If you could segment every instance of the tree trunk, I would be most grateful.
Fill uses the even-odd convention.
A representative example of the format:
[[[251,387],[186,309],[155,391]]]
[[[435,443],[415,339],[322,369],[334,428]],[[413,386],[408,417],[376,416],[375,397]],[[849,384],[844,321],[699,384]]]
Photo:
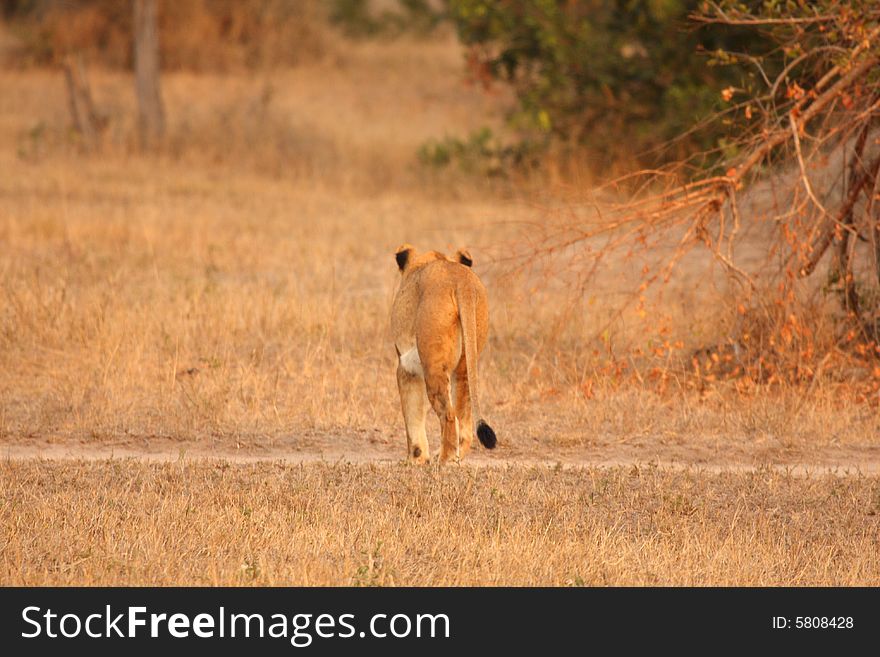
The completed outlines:
[[[142,148],[155,147],[163,137],[165,128],[165,120],[160,88],[157,0],[133,0],[134,63],[136,88],[139,115],[138,119],[140,143]]]
[[[106,118],[99,115],[93,102],[82,56],[78,55],[67,55],[62,62],[62,66],[65,76],[68,92],[69,105],[75,131],[82,137],[83,143],[87,150],[94,150],[99,148],[101,134],[107,123]]]

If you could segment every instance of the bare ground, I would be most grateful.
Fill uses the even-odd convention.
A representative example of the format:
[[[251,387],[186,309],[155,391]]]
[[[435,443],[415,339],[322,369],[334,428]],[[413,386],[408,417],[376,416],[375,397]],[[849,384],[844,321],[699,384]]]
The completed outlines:
[[[221,440],[179,440],[159,437],[106,440],[99,443],[66,439],[37,438],[7,439],[0,443],[0,458],[16,460],[34,459],[51,461],[131,459],[147,462],[167,462],[201,460],[220,460],[235,463],[280,462],[287,464],[318,463],[393,464],[403,460],[402,445],[382,437],[359,433],[309,432],[281,439]],[[754,471],[768,468],[796,474],[825,473],[875,475],[880,474],[880,447],[869,445],[816,449],[806,453],[801,450],[780,450],[771,458],[766,451],[751,454],[743,450],[712,450],[696,445],[665,446],[654,444],[642,449],[623,443],[585,448],[575,448],[501,444],[494,452],[477,447],[462,463],[479,467],[552,466],[583,468],[651,465],[665,469],[692,469],[709,473]]]

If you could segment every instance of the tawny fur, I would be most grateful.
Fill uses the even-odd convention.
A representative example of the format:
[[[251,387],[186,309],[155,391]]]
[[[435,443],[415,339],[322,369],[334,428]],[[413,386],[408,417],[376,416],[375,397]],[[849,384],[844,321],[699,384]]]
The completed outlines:
[[[472,260],[469,253],[462,249],[452,259],[434,250],[420,254],[411,245],[403,245],[395,252],[401,278],[392,306],[391,326],[398,358],[397,378],[407,435],[407,459],[419,463],[429,460],[429,450],[425,428],[425,417],[429,403],[441,421],[440,461],[459,460],[469,452],[475,432],[486,447],[495,447],[495,434],[480,415],[477,381],[477,361],[487,342],[489,324],[487,291],[471,268]]]

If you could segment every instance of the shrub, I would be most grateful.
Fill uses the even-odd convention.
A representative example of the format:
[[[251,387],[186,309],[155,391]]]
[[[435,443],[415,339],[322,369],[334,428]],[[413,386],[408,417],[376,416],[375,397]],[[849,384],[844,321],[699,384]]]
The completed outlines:
[[[739,64],[736,58],[719,59],[711,54],[748,48],[753,52],[769,50],[763,36],[754,30],[705,28],[698,29],[686,19],[698,4],[695,0],[575,0],[508,0],[502,3],[483,0],[450,0],[450,13],[462,42],[469,48],[468,62],[473,76],[487,85],[498,82],[512,86],[519,102],[509,117],[510,124],[524,139],[533,143],[554,141],[576,151],[586,147],[596,168],[603,168],[621,156],[648,165],[679,158],[694,151],[713,149],[724,132],[722,125],[696,132],[664,149],[657,149],[721,108],[720,90],[731,85],[743,86],[744,79],[759,73],[739,66],[716,66],[720,63]]]

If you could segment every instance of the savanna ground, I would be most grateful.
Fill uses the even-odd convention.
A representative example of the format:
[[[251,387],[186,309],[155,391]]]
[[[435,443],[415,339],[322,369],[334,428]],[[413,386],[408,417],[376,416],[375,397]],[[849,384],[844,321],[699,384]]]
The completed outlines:
[[[263,73],[169,74],[162,79],[169,120],[169,146],[159,155],[131,154],[134,109],[131,77],[98,69],[90,74],[96,102],[111,118],[101,154],[82,153],[69,133],[62,74],[47,70],[0,70],[0,509],[0,584],[592,584],[877,584],[880,579],[880,438],[875,400],[854,400],[831,381],[797,387],[696,382],[675,365],[673,340],[685,354],[717,336],[716,304],[725,289],[693,263],[643,312],[616,313],[636,266],[622,262],[615,279],[599,279],[582,298],[561,278],[533,270],[512,274],[504,262],[505,245],[520,242],[528,224],[562,211],[576,215],[587,206],[570,190],[524,182],[487,185],[419,169],[413,154],[425,139],[477,129],[506,98],[462,83],[461,53],[452,39],[353,44],[296,68]],[[480,370],[483,409],[500,437],[494,453],[478,449],[462,466],[417,468],[401,465],[405,445],[386,322],[397,274],[392,254],[401,242],[445,250],[467,245],[490,292],[492,336]],[[631,356],[633,346],[650,351],[657,355],[663,384],[641,377]]]

